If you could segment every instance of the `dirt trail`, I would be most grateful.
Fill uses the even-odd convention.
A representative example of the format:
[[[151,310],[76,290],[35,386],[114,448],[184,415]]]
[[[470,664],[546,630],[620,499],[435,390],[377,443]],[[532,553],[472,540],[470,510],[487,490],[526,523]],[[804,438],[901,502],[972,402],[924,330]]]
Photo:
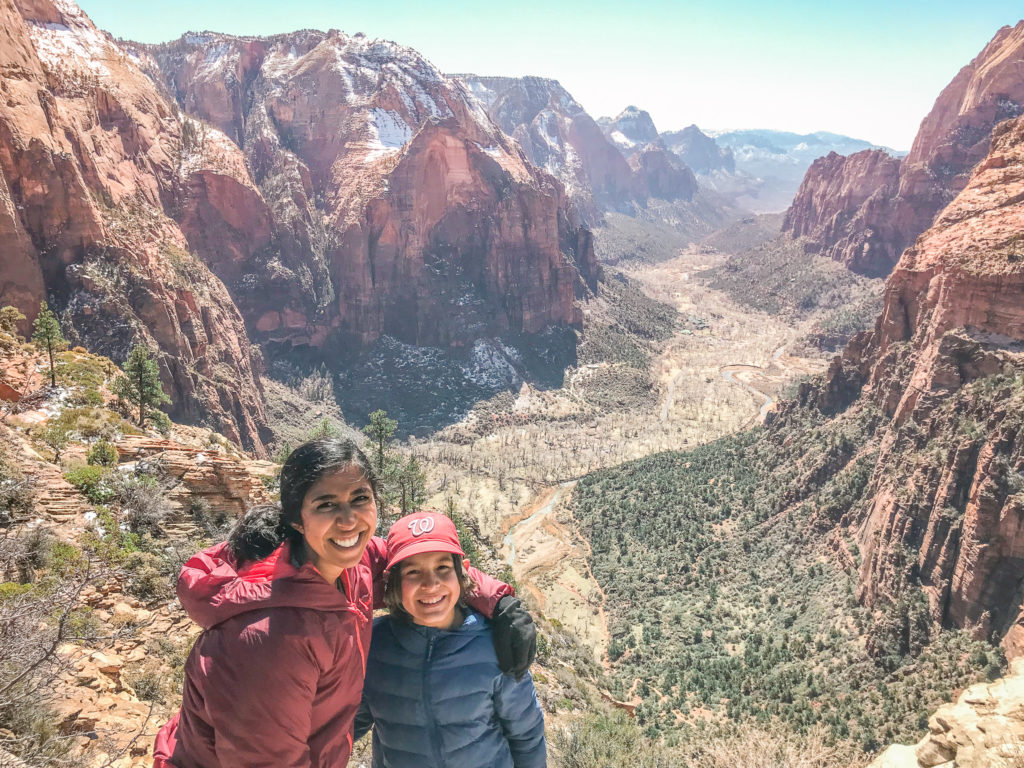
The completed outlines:
[[[583,642],[594,650],[596,658],[603,659],[610,640],[604,608],[605,596],[588,566],[589,546],[577,532],[577,525],[566,505],[575,485],[575,480],[541,490],[522,518],[511,526],[504,538],[504,551],[517,582],[529,593],[547,617],[554,619],[575,632]]]

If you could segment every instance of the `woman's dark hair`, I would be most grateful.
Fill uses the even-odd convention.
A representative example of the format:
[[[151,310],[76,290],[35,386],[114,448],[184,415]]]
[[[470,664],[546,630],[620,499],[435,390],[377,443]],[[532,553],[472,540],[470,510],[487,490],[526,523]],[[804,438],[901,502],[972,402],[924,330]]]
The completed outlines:
[[[390,569],[385,586],[384,600],[391,616],[402,621],[411,622],[412,617],[404,608],[401,598],[401,576],[403,567],[406,561],[400,561]],[[466,608],[466,597],[476,589],[477,585],[463,569],[462,559],[456,554],[452,554],[453,567],[461,587],[459,606]]]
[[[299,446],[289,455],[282,468],[280,478],[280,504],[259,505],[251,509],[238,521],[228,538],[230,548],[239,566],[250,561],[264,559],[286,540],[291,541],[293,554],[303,553],[302,534],[292,526],[301,523],[302,503],[309,489],[322,478],[350,466],[358,467],[370,485],[375,499],[379,506],[377,475],[369,461],[353,440],[346,438],[325,438],[307,442]]]

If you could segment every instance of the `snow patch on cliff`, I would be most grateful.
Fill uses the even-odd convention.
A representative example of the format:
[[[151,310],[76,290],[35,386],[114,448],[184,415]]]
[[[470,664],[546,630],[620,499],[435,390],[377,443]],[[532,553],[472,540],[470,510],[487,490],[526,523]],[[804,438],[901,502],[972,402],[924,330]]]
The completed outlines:
[[[411,140],[414,134],[412,129],[396,111],[375,108],[370,111],[368,126],[370,137],[368,144],[370,151],[367,156],[367,160],[374,160],[380,157],[397,152]]]
[[[70,3],[56,3],[66,23],[30,23],[29,31],[40,60],[51,69],[83,69],[99,76],[109,76],[109,71],[104,61],[120,59],[121,55],[104,34],[95,28],[78,8]]]

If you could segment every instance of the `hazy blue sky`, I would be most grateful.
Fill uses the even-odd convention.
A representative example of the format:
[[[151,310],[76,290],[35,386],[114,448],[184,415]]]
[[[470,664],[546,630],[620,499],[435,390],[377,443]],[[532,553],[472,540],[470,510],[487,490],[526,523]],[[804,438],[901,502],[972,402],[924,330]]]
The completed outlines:
[[[304,28],[337,29],[391,40],[416,48],[443,71],[515,76],[529,74],[557,78],[593,116],[615,114],[630,103],[649,110],[659,130],[679,129],[693,122],[704,128],[768,127],[801,132],[829,130],[908,150],[918,126],[944,85],[983,48],[1001,26],[1016,24],[1024,14],[1020,0],[862,0],[858,3],[792,0],[683,1],[641,0],[626,2],[519,0],[513,3],[443,2],[416,0],[342,2],[323,0],[293,0],[289,4],[259,0],[81,0],[82,7],[99,26],[118,36],[152,43],[176,38],[189,29],[264,35]]]

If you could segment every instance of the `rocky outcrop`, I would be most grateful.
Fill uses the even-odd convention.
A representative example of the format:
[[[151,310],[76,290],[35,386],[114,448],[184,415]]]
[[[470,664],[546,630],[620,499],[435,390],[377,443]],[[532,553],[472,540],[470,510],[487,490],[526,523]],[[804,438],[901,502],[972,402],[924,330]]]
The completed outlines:
[[[929,115],[925,117],[909,154],[901,163],[898,184],[893,185],[890,172],[874,175],[879,185],[872,190],[855,175],[864,170],[861,161],[847,165],[833,161],[825,168],[811,168],[787,217],[784,230],[795,236],[806,235],[810,246],[861,271],[878,274],[879,259],[889,258],[893,266],[903,250],[933,223],[936,215],[964,188],[974,167],[987,153],[993,128],[1001,121],[1021,115],[1024,104],[1024,20],[1013,27],[1004,27],[975,59],[961,71],[941,93]],[[851,211],[848,200],[828,200],[828,189],[839,191],[861,188],[864,210]],[[822,226],[822,218],[830,220],[839,214],[838,226]],[[816,199],[816,213],[808,214],[812,199]],[[863,261],[865,245],[870,244],[867,262]]]
[[[539,332],[549,326],[579,326],[581,314],[575,298],[596,284],[597,271],[589,236],[581,226],[561,184],[530,164],[520,149],[499,131],[463,84],[446,78],[416,52],[389,42],[331,32],[305,31],[267,38],[240,38],[204,33],[156,47],[133,47],[148,70],[189,113],[236,139],[253,174],[256,189],[220,191],[215,184],[196,182],[190,194],[195,203],[182,221],[191,246],[228,285],[255,338],[287,345],[368,344],[386,334],[413,345],[465,346],[481,336]],[[220,222],[212,238],[202,216],[213,207]],[[210,207],[206,200],[236,201]],[[259,204],[269,205],[269,219]]]
[[[116,360],[123,360],[134,343],[145,343],[157,350],[164,387],[173,399],[172,414],[181,420],[209,420],[231,438],[260,452],[269,438],[256,367],[242,320],[222,282],[190,254],[189,243],[172,217],[190,206],[185,190],[201,186],[211,174],[224,172],[185,141],[186,125],[129,56],[93,25],[71,0],[20,0],[0,4],[3,32],[0,41],[0,229],[0,303],[17,305],[31,320],[44,297],[61,311],[66,336]],[[238,184],[251,186],[244,167],[236,162],[232,171]],[[217,209],[208,196],[200,203],[214,216]]]
[[[929,733],[915,745],[892,745],[870,764],[869,768],[928,768],[949,766],[959,768],[1015,768],[1024,758],[1024,658],[1013,663],[1007,676],[992,683],[980,683],[965,690],[956,701],[939,708],[928,720]]]
[[[679,161],[674,154],[659,144],[649,144],[629,157],[629,164],[641,182],[641,186],[648,191],[651,196],[664,200],[691,200],[697,191],[697,182],[693,172]]]
[[[614,118],[601,117],[598,122],[605,134],[619,149],[622,153],[628,157],[648,144],[658,142],[659,134],[649,113],[634,106],[630,105]]]
[[[928,597],[932,618],[946,625],[975,628],[981,633],[1001,640],[1011,656],[1024,650],[1024,492],[1024,256],[1020,234],[1024,225],[1024,118],[996,126],[989,155],[978,165],[967,186],[903,256],[886,285],[883,311],[872,333],[855,339],[844,353],[841,369],[865,383],[862,398],[868,398],[892,421],[882,436],[878,461],[869,484],[869,502],[856,527],[863,558],[860,568],[861,599],[878,607],[895,601],[908,581],[919,581]]]
[[[557,81],[538,77],[508,78],[464,74],[456,75],[484,105],[491,119],[507,134],[517,141],[531,162],[559,179],[585,219],[591,222],[599,221],[603,211],[620,207],[637,196],[637,185],[630,167],[620,152],[611,144],[595,121]]]
[[[852,269],[873,276],[883,276],[889,273],[899,254],[893,252],[899,239],[900,223],[892,221],[891,204],[899,183],[900,160],[881,150],[865,150],[852,155],[843,156],[834,152],[815,161],[808,171],[783,221],[783,230],[795,237],[805,237],[818,246],[821,254],[840,262]]]
[[[722,147],[712,138],[703,133],[695,123],[679,131],[662,132],[659,137],[666,147],[675,154],[696,174],[710,174],[717,171],[728,173],[735,173],[735,160],[731,149]]]

